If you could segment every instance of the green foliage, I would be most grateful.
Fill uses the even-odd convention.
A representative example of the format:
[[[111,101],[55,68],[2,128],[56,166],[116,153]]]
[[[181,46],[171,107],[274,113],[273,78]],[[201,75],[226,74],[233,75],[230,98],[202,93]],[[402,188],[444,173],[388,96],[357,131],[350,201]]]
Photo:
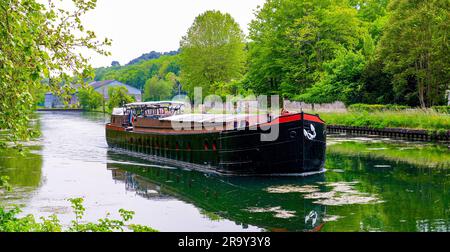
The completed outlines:
[[[78,90],[78,92],[77,96],[80,104],[83,109],[88,110],[95,110],[100,107],[103,103],[104,98],[103,98],[102,94],[99,93],[95,91],[93,87],[89,86],[85,87],[83,87]]]
[[[450,106],[433,106],[432,109],[437,112],[442,113],[450,114]]]
[[[219,83],[228,83],[241,78],[244,70],[245,58],[245,49],[244,36],[237,22],[228,14],[224,14],[218,11],[207,11],[196,17],[194,23],[189,29],[186,35],[182,38],[181,45],[180,63],[182,70],[182,80],[185,88],[191,95],[195,87],[201,87],[203,90],[203,95],[214,94],[214,84]]]
[[[79,54],[78,47],[87,48],[102,54],[109,54],[101,48],[110,44],[110,40],[97,41],[94,33],[84,29],[80,17],[95,7],[97,1],[91,0],[72,0],[73,8],[66,10],[57,8],[53,1],[44,2],[35,0],[12,0],[0,2],[0,128],[9,131],[8,141],[27,140],[32,132],[28,130],[29,119],[39,96],[33,95],[34,91],[42,89],[42,81],[45,77],[48,81],[49,87],[56,93],[62,93],[60,83],[68,84],[72,82],[81,83],[84,78],[90,75],[90,69],[85,58]],[[71,78],[68,73],[81,77],[77,79]],[[70,89],[70,85],[65,85],[64,89]]]
[[[111,110],[116,107],[120,107],[124,105],[125,104],[130,103],[135,101],[135,97],[128,95],[128,90],[126,87],[122,86],[114,86],[116,87],[112,87],[108,88],[108,97],[109,95],[108,108]]]
[[[287,98],[314,103],[322,103],[340,100],[347,104],[360,103],[395,103],[415,106],[420,105],[424,107],[444,103],[445,91],[448,87],[450,63],[447,56],[450,48],[448,40],[449,20],[449,2],[436,0],[428,1],[394,0],[342,0],[332,1],[306,0],[302,1],[290,0],[268,0],[256,13],[256,18],[250,25],[249,62],[249,70],[246,76],[246,87],[258,93],[271,94],[279,94]]]
[[[150,227],[136,224],[131,224],[127,227],[134,232],[157,232],[159,231]]]
[[[56,215],[52,215],[47,218],[43,217],[40,218],[40,222],[36,221],[35,217],[30,214],[24,217],[17,217],[22,212],[17,206],[9,210],[0,207],[0,232],[104,232],[127,231],[126,229],[136,232],[156,232],[158,231],[149,227],[135,224],[128,225],[127,222],[133,219],[134,212],[121,209],[119,211],[120,219],[111,219],[108,212],[105,218],[100,219],[96,222],[84,222],[83,219],[85,211],[82,198],[74,198],[68,200],[71,202],[72,208],[75,214],[75,219],[71,222],[70,226],[65,229]],[[0,181],[0,190],[3,185],[3,181]]]
[[[379,49],[384,63],[384,70],[392,75],[393,90],[398,97],[407,97],[406,102],[426,107],[443,103],[445,95],[445,90],[449,88],[448,83],[450,76],[450,62],[448,58],[450,51],[450,44],[448,38],[448,32],[450,28],[450,4],[448,0],[413,1],[409,0],[392,0],[389,6],[389,18],[384,30]]]
[[[154,101],[169,100],[172,96],[172,92],[174,87],[174,83],[170,81],[162,79],[160,79],[156,76],[154,76],[146,82],[144,89],[144,100],[147,101]]]
[[[10,191],[11,189],[11,187],[9,183],[8,182],[9,178],[6,176],[1,176],[0,179],[0,192],[2,192],[2,190],[6,191]]]
[[[109,218],[109,212],[106,217],[98,220],[97,223],[84,223],[82,222],[85,211],[86,210],[83,205],[83,198],[74,198],[69,200],[72,205],[75,215],[75,220],[73,220],[71,225],[67,231],[74,232],[105,232],[124,231],[125,223],[133,218],[134,212],[121,209],[119,211],[121,218],[120,220],[112,219]]]
[[[366,112],[385,111],[398,111],[402,110],[411,109],[411,107],[403,105],[385,104],[387,105],[379,104],[353,104],[347,107],[350,111],[361,112]]]
[[[129,85],[141,90],[144,89],[144,86],[148,80],[157,75],[160,79],[164,78],[168,73],[172,73],[176,76],[178,76],[180,72],[179,61],[179,55],[168,55],[166,56],[162,56],[156,59],[142,60],[136,63],[130,65],[122,66],[117,66],[104,68],[100,68],[96,69],[95,74],[95,80],[117,80],[121,82]]]
[[[269,0],[258,10],[256,18],[250,25],[250,38],[252,42],[249,45],[249,71],[247,75],[249,87],[257,93],[277,93],[289,98],[293,97],[321,80],[325,69],[324,64],[334,60],[341,51],[357,53],[358,50],[364,50],[366,42],[372,42],[367,31],[364,27],[364,22],[358,18],[358,11],[346,1],[326,1],[308,0],[304,1],[288,0],[284,1],[276,0]],[[326,88],[322,82],[320,90]]]
[[[35,89],[35,90],[31,92],[36,106],[44,106],[45,100],[45,94],[47,91],[47,89],[42,87],[38,88]]]
[[[359,52],[354,52],[342,51],[337,53],[336,58],[323,64],[324,71],[321,80],[310,88],[309,88],[302,94],[294,97],[294,99],[310,103],[331,103],[338,100],[348,104],[350,104],[358,101],[361,94],[362,93],[360,79],[365,66],[365,57]]]
[[[361,112],[335,113],[329,113],[323,112],[319,115],[330,125],[355,126],[360,127],[387,128],[423,129],[432,132],[443,131],[447,132],[450,128],[450,116],[432,111],[422,110],[409,110],[407,111],[379,111],[369,112],[365,111]]]
[[[142,54],[141,56],[130,61],[127,65],[130,65],[138,63],[141,61],[146,61],[154,59],[157,59],[163,56],[172,55],[176,55],[180,52],[176,51],[173,51],[161,53],[160,52],[150,51],[152,52]]]

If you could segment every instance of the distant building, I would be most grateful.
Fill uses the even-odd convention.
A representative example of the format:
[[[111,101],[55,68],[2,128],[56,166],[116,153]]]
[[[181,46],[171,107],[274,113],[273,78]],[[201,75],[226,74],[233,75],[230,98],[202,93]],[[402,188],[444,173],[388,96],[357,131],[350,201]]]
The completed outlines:
[[[44,107],[47,108],[65,108],[66,106],[60,97],[57,96],[50,92],[47,92],[45,95]],[[78,100],[76,94],[76,93],[71,95],[71,98],[67,105],[69,107],[78,106]]]
[[[136,101],[140,102],[142,99],[142,95],[141,90],[138,89],[115,80],[106,80],[104,81],[98,81],[90,83],[89,85],[93,87],[95,91],[96,91],[103,95],[104,99],[107,101],[109,100],[108,89],[111,87],[122,86],[128,89],[128,94],[134,97],[135,97]]]
[[[88,84],[94,88],[94,90],[103,95],[105,102],[109,100],[108,90],[110,87],[121,86],[127,88],[129,95],[135,97],[136,101],[140,102],[142,99],[142,94],[140,90],[131,86],[127,85],[115,80],[107,80],[103,81],[96,81]],[[45,108],[62,108],[66,107],[63,101],[57,96],[50,92],[45,93],[45,105],[44,103]],[[79,106],[77,96],[77,91],[72,96],[67,106],[71,107],[75,106]],[[74,88],[78,88],[78,86]]]

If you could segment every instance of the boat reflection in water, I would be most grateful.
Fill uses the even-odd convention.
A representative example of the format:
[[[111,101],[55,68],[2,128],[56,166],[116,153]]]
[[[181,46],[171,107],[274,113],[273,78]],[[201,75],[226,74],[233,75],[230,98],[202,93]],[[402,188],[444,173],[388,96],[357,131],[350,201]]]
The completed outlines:
[[[288,193],[282,195],[268,192],[267,188],[286,185],[304,186],[310,184],[324,181],[324,175],[319,175],[301,178],[295,177],[265,177],[243,176],[223,176],[178,168],[146,164],[141,166],[141,159],[122,155],[108,150],[108,161],[107,168],[111,170],[114,180],[124,182],[127,190],[135,191],[137,195],[153,200],[162,200],[174,197],[193,204],[200,209],[203,214],[214,220],[225,218],[245,226],[252,225],[260,227],[270,231],[319,231],[323,225],[323,219],[326,214],[326,206],[312,204],[312,200],[303,199],[297,194]]]

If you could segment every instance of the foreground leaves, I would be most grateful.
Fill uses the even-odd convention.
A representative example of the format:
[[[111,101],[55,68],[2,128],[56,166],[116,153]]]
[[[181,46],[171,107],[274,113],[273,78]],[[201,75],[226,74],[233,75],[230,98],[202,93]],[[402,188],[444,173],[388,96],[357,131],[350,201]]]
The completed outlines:
[[[68,227],[63,226],[56,215],[52,215],[46,218],[40,216],[39,221],[31,214],[21,217],[17,216],[22,212],[17,206],[9,210],[6,209],[0,206],[0,232],[121,232],[125,231],[142,232],[156,232],[158,231],[150,227],[134,224],[127,225],[127,222],[131,221],[135,213],[133,211],[129,211],[122,209],[119,210],[120,219],[111,219],[109,213],[107,213],[106,217],[98,220],[96,223],[82,221],[86,210],[83,204],[83,198],[71,198],[70,200],[75,217]],[[0,193],[12,190],[11,189],[7,177],[0,177]]]

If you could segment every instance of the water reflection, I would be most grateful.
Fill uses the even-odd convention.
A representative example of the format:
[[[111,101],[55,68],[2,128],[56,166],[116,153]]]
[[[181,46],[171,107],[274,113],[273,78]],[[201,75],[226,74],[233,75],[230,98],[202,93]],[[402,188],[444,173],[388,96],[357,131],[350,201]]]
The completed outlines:
[[[42,178],[42,168],[43,160],[41,155],[37,153],[41,148],[37,146],[23,149],[7,148],[9,149],[0,149],[0,176],[6,176],[10,179],[8,181],[14,190],[3,198],[11,203],[23,204],[29,197],[31,193],[37,190],[41,186]],[[0,203],[2,203],[1,199]]]
[[[303,199],[294,194],[281,196],[269,192],[267,188],[288,184],[306,185],[325,181],[323,175],[306,178],[287,177],[283,178],[253,177],[226,177],[181,169],[173,169],[161,167],[145,167],[131,164],[140,161],[136,158],[124,156],[108,151],[108,159],[117,161],[106,165],[112,172],[113,179],[124,182],[127,190],[135,191],[140,196],[154,200],[159,200],[174,197],[192,203],[213,218],[225,218],[240,223],[261,227],[273,231],[287,230],[294,231],[301,231],[320,230],[326,213],[326,207],[312,204],[311,200]]]
[[[382,204],[363,205],[358,208],[352,206],[328,209],[334,214],[345,217],[340,221],[329,223],[324,230],[329,231],[343,230],[348,231],[362,230],[369,231],[449,231],[450,226],[449,191],[450,187],[449,152],[441,146],[435,146],[431,144],[417,143],[404,143],[398,142],[390,143],[351,141],[347,140],[341,144],[331,145],[328,151],[327,160],[327,166],[330,170],[327,174],[327,181],[359,181],[358,187],[363,191],[378,195],[383,200]],[[401,151],[415,152],[415,155],[400,155]],[[430,164],[422,160],[433,160]],[[374,145],[379,146],[375,150]]]
[[[368,140],[340,138],[331,138],[327,159],[328,172],[324,175],[305,178],[281,177],[224,177],[180,169],[172,169],[131,165],[138,160],[108,151],[108,160],[117,160],[113,163],[108,163],[108,168],[112,170],[113,178],[124,182],[128,190],[132,190],[147,198],[164,198],[168,195],[192,203],[204,211],[220,217],[261,227],[267,230],[308,231],[448,231],[450,226],[449,194],[450,176],[448,163],[449,153],[443,146],[430,144]],[[412,157],[401,152],[415,153]]]
[[[162,231],[257,231],[261,230],[278,231],[450,231],[449,191],[450,181],[450,154],[447,146],[438,144],[396,141],[378,138],[350,138],[339,136],[328,138],[326,173],[318,176],[310,177],[225,177],[156,164],[144,160],[108,150],[104,136],[104,124],[109,118],[99,113],[44,113],[40,114],[42,138],[36,147],[28,147],[24,155],[13,149],[0,150],[0,175],[8,175],[14,188],[14,194],[0,195],[0,203],[10,202],[24,206],[24,214],[32,213],[39,216],[57,213],[65,224],[73,218],[67,198],[84,196],[87,210],[86,215],[88,221],[104,217],[105,212],[115,213],[120,208],[136,211],[135,223],[151,226]]]

